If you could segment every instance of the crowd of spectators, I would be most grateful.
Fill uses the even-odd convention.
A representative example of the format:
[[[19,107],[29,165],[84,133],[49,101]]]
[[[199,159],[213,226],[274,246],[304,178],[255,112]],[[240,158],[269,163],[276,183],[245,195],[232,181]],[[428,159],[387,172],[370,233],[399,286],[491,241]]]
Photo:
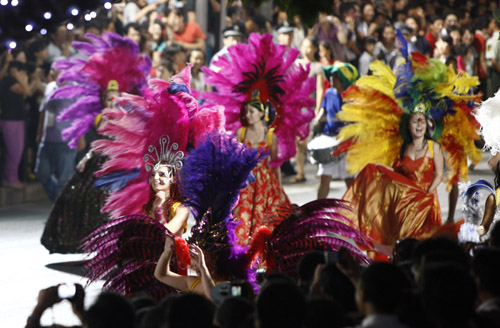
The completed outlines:
[[[360,266],[347,250],[341,248],[338,252],[315,251],[305,254],[298,264],[295,279],[277,272],[263,276],[258,295],[254,294],[252,286],[243,281],[223,282],[213,288],[210,299],[195,293],[171,294],[157,301],[140,292],[127,298],[104,290],[88,309],[84,309],[84,289],[78,284],[70,297],[58,293],[59,286],[53,286],[40,291],[37,304],[27,320],[26,328],[40,327],[40,320],[46,309],[66,299],[71,302],[73,311],[85,327],[91,328],[104,327],[140,327],[198,328],[203,327],[244,328],[309,328],[336,327],[409,328],[416,327],[443,328],[449,327],[478,328],[500,327],[500,223],[492,229],[489,244],[475,245],[460,245],[450,239],[439,237],[424,240],[404,239],[397,244],[390,262],[374,262],[366,266]]]
[[[358,68],[361,75],[370,74],[369,63],[378,59],[394,68],[397,56],[396,35],[398,28],[409,43],[409,49],[455,66],[456,70],[479,76],[479,90],[488,98],[500,88],[500,60],[499,21],[496,17],[498,2],[485,0],[412,1],[404,0],[369,1],[365,0],[333,1],[330,9],[318,12],[316,22],[304,22],[301,16],[265,2],[259,7],[236,0],[225,4],[220,1],[131,0],[114,4],[111,10],[100,9],[96,18],[89,22],[83,20],[70,31],[65,23],[45,36],[36,36],[12,49],[5,49],[0,56],[0,127],[2,136],[1,165],[3,187],[22,189],[25,182],[39,179],[53,200],[78,161],[76,151],[69,150],[59,134],[66,125],[56,120],[60,106],[48,100],[56,85],[57,73],[50,69],[55,59],[77,55],[70,42],[85,39],[85,33],[100,34],[104,31],[112,31],[129,37],[138,43],[142,52],[150,56],[153,66],[150,76],[166,80],[192,62],[192,88],[198,90],[207,89],[200,68],[204,65],[217,69],[213,59],[225,55],[229,46],[245,41],[249,33],[272,33],[276,42],[302,50],[305,58],[309,52],[301,46],[317,47],[317,54],[301,60],[327,66],[336,61],[348,62]],[[397,245],[392,263],[375,263],[362,269],[342,251],[338,253],[336,263],[326,263],[322,252],[309,254],[299,263],[297,280],[277,274],[267,277],[256,298],[251,292],[227,298],[218,304],[193,294],[170,296],[158,302],[142,297],[127,300],[120,296],[104,292],[88,310],[83,309],[84,290],[79,287],[70,301],[85,327],[211,327],[318,327],[500,327],[500,256],[497,225],[492,231],[491,245],[467,250],[452,241],[433,238],[422,242],[404,240]],[[37,307],[28,320],[27,327],[37,327],[43,311],[60,300],[54,287],[41,291]],[[41,156],[43,147],[57,150],[58,156]],[[89,147],[82,141],[77,150],[83,152]],[[61,159],[62,164],[46,162]]]
[[[409,43],[409,49],[454,65],[456,69],[479,77],[481,83],[479,89],[485,96],[491,96],[500,86],[500,56],[498,36],[497,1],[406,1],[369,1],[365,0],[333,1],[330,9],[318,11],[316,22],[303,22],[300,13],[292,13],[265,0],[259,7],[249,2],[212,0],[206,1],[184,0],[130,0],[112,4],[111,10],[99,9],[96,18],[90,21],[82,20],[70,30],[65,23],[45,36],[36,36],[26,42],[18,42],[16,49],[5,49],[0,56],[0,83],[3,91],[0,100],[0,128],[2,132],[1,168],[3,186],[22,190],[24,182],[36,180],[37,153],[41,141],[63,143],[49,131],[53,123],[59,132],[63,127],[54,122],[54,111],[46,110],[53,105],[46,103],[51,92],[43,92],[55,76],[50,66],[57,58],[77,55],[71,45],[72,40],[85,40],[85,33],[100,34],[104,31],[113,31],[127,36],[139,44],[141,51],[151,58],[153,66],[150,76],[166,80],[185,67],[186,63],[193,63],[192,76],[192,87],[197,90],[207,90],[200,67],[207,65],[214,69],[213,61],[227,52],[227,47],[245,40],[252,32],[273,34],[276,42],[301,50],[303,41],[318,47],[315,61],[325,67],[338,60],[351,63],[358,68],[361,75],[369,74],[369,64],[378,58],[393,68],[398,54],[396,48],[396,30],[400,30]],[[61,186],[71,173],[52,164],[48,169],[42,167],[38,180]],[[89,146],[83,142],[78,146],[80,152]],[[63,154],[72,153],[64,148]],[[316,108],[322,103],[318,98]]]

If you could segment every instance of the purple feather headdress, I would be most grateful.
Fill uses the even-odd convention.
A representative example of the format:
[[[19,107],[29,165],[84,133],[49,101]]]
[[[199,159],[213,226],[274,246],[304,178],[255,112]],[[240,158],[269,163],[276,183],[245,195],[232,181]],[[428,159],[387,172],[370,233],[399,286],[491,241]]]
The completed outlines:
[[[253,91],[258,89],[260,99],[264,104],[271,103],[276,111],[276,118],[270,127],[274,127],[278,142],[278,156],[269,163],[273,166],[278,166],[295,155],[296,151],[295,141],[297,136],[302,139],[306,138],[309,132],[309,123],[314,117],[313,107],[315,102],[311,95],[315,89],[315,78],[308,78],[309,70],[294,63],[300,51],[291,48],[286,54],[286,46],[276,45],[272,40],[272,35],[268,34],[261,35],[254,33],[249,36],[248,44],[238,44],[228,48],[229,58],[222,56],[214,63],[220,69],[216,72],[211,70],[206,67],[202,68],[205,74],[206,83],[214,86],[218,92],[206,92],[201,95],[207,102],[225,106],[226,129],[234,134],[242,124],[240,120],[242,110],[245,104],[251,100]]]
[[[246,247],[241,246],[236,242],[235,229],[237,224],[233,219],[231,213],[233,207],[237,200],[240,190],[246,186],[248,177],[252,170],[263,156],[256,150],[247,147],[226,134],[210,133],[206,138],[194,151],[190,153],[180,174],[180,186],[182,195],[187,200],[183,203],[190,208],[197,222],[191,232],[190,243],[196,243],[203,249],[217,255],[217,269],[219,274],[226,277],[233,276],[240,279],[246,278],[246,270],[248,263],[246,255]]]
[[[61,72],[58,78],[58,84],[64,85],[53,93],[51,99],[63,98],[75,99],[75,102],[65,109],[57,119],[62,120],[72,120],[72,125],[63,131],[63,140],[69,140],[69,147],[75,148],[79,138],[85,134],[93,125],[96,117],[102,110],[101,96],[108,87],[108,83],[112,80],[117,81],[119,92],[124,92],[140,94],[142,90],[147,84],[147,78],[151,69],[151,62],[145,54],[140,55],[138,45],[131,40],[114,33],[105,32],[101,37],[91,34],[84,35],[90,42],[82,42],[76,41],[71,44],[81,54],[89,58],[87,60],[74,57],[57,61],[54,65],[54,69]]]

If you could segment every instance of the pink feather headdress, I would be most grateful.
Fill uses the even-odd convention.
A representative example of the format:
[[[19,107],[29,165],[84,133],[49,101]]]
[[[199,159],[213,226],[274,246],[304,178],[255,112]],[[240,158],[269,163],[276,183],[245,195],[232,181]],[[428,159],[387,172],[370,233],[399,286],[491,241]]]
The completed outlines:
[[[306,138],[309,132],[309,123],[314,117],[313,108],[315,101],[311,96],[315,89],[315,78],[307,78],[310,70],[294,63],[300,51],[291,48],[286,54],[286,47],[274,43],[270,34],[261,35],[253,33],[249,37],[248,44],[238,44],[228,48],[229,58],[222,56],[214,63],[220,70],[216,72],[204,67],[205,81],[216,88],[217,92],[204,92],[201,97],[209,103],[219,104],[225,106],[226,129],[234,134],[241,125],[241,112],[245,104],[251,100],[254,90],[258,90],[263,104],[270,102],[276,110],[276,116],[271,126],[274,127],[278,142],[278,157],[271,162],[271,166],[278,166],[295,155],[296,151],[295,141],[297,136],[302,139]]]
[[[178,169],[182,164],[181,160],[188,149],[195,147],[204,133],[215,130],[224,131],[223,107],[219,106],[204,106],[198,107],[196,99],[191,95],[190,84],[190,65],[177,75],[173,77],[171,82],[155,79],[149,81],[149,87],[144,89],[142,96],[125,94],[116,101],[120,109],[105,109],[102,117],[108,121],[100,127],[99,132],[110,138],[98,140],[93,143],[93,148],[109,158],[96,174],[99,184],[111,186],[111,192],[102,211],[110,211],[112,217],[142,213],[142,205],[148,203],[150,170],[159,160],[166,160],[172,168]]]
[[[54,69],[61,72],[58,78],[58,83],[63,86],[52,95],[52,99],[60,98],[75,99],[75,102],[65,109],[57,119],[62,120],[72,120],[72,125],[63,131],[63,138],[69,141],[69,147],[75,148],[79,138],[85,134],[93,125],[96,117],[102,111],[101,96],[108,87],[108,83],[114,79],[118,85],[118,91],[139,94],[147,84],[147,78],[151,68],[151,60],[145,55],[140,55],[138,45],[131,40],[114,33],[104,32],[102,38],[91,33],[84,36],[91,42],[73,42],[72,46],[88,59],[84,59],[73,57],[57,61],[54,65]]]

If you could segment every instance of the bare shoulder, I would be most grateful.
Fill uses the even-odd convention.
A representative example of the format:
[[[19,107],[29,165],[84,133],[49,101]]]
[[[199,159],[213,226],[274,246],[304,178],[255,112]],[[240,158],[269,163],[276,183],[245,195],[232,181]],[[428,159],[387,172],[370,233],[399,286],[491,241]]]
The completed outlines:
[[[444,160],[444,155],[443,150],[441,144],[435,141],[433,141],[432,144],[432,158],[435,160],[440,160],[438,161]]]
[[[442,152],[442,148],[440,143],[435,141],[432,142],[434,152],[436,153],[437,152]]]
[[[180,203],[176,210],[176,214],[182,214],[189,213],[189,209],[188,207],[181,203],[181,205]]]

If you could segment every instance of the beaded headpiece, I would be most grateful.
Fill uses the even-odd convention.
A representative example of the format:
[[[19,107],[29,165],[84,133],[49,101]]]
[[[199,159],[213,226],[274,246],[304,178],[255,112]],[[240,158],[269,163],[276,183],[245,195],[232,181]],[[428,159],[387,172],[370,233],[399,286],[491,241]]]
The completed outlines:
[[[144,155],[145,169],[149,173],[152,169],[156,171],[159,167],[164,166],[168,167],[172,169],[174,174],[179,170],[180,170],[183,164],[184,152],[178,149],[180,144],[174,142],[170,145],[170,137],[167,135],[162,135],[159,140],[159,153],[158,148],[154,145],[148,145],[148,152],[150,153]]]

